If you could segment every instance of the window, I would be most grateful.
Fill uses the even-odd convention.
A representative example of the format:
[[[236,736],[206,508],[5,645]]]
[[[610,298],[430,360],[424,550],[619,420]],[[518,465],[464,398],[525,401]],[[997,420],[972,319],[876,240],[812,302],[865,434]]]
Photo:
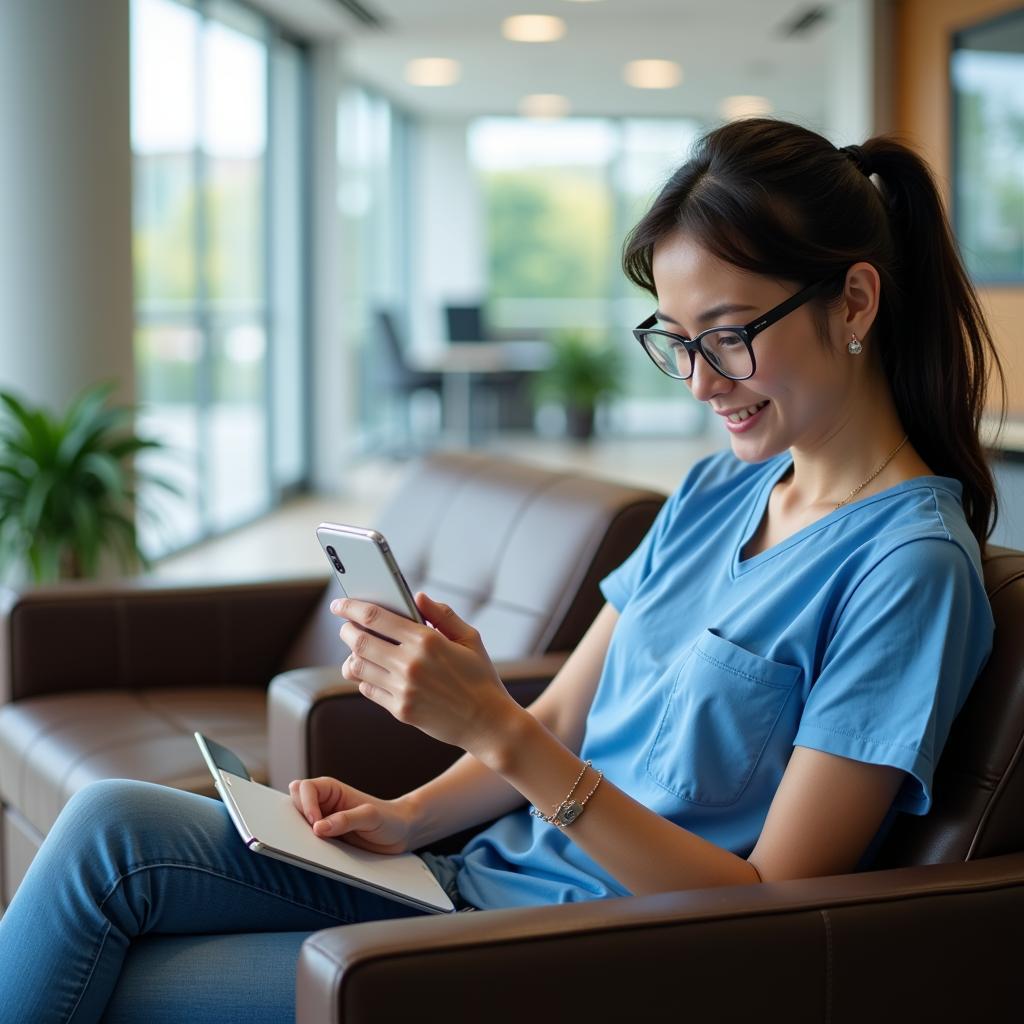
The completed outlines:
[[[132,140],[134,156],[134,237],[137,390],[142,408],[137,429],[170,445],[167,451],[145,454],[139,464],[177,482],[186,500],[158,493],[146,497],[163,511],[161,521],[139,522],[140,544],[152,558],[263,513],[307,476],[305,377],[303,151],[305,52],[244,6],[222,0],[187,5],[176,0],[132,0]]]
[[[1024,280],[1024,11],[1018,11],[960,32],[955,36],[950,70],[954,100],[954,220],[959,241],[969,272],[982,282],[1019,282]]]
[[[511,118],[482,118],[473,124],[469,138],[470,159],[478,175],[483,195],[489,282],[488,317],[498,328],[548,331],[578,327],[621,346],[624,392],[616,403],[616,431],[654,432],[686,430],[696,425],[701,414],[698,405],[680,400],[680,385],[655,372],[637,354],[630,330],[653,310],[652,298],[629,284],[619,267],[622,241],[672,171],[686,159],[701,126],[693,120],[571,118],[551,121]]]

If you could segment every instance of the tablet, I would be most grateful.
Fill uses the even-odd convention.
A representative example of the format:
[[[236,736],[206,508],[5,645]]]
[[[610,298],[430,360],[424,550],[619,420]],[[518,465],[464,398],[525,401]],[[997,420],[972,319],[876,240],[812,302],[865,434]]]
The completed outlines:
[[[240,836],[250,850],[385,896],[420,910],[433,913],[450,913],[456,911],[454,905],[423,859],[412,853],[386,855],[360,849],[338,839],[318,837],[288,795],[253,781],[240,758],[227,748],[196,732],[195,737],[221,797]]]

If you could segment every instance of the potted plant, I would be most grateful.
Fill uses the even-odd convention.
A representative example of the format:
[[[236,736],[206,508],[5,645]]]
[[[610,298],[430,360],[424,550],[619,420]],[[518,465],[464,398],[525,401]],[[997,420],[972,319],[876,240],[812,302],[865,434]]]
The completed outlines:
[[[565,410],[567,434],[576,439],[587,439],[593,435],[595,409],[601,399],[617,392],[621,389],[620,359],[617,351],[605,342],[600,341],[584,329],[565,329],[554,334],[551,339],[551,362],[537,377],[537,399],[558,401]]]
[[[138,545],[134,520],[134,479],[142,479],[180,495],[180,489],[161,478],[132,471],[131,460],[138,451],[165,447],[158,441],[142,439],[126,428],[133,421],[134,406],[108,407],[107,399],[117,384],[107,381],[87,389],[75,398],[62,418],[40,408],[31,408],[9,392],[0,392],[0,579],[7,578],[14,569],[21,569],[35,583],[94,576],[102,552],[112,550],[124,568],[151,567]]]

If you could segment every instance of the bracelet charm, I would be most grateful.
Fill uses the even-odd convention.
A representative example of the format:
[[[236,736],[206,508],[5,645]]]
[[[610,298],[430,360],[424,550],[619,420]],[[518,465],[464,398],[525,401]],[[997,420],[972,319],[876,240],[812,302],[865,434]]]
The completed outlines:
[[[592,762],[588,760],[567,795],[555,809],[551,815],[546,815],[534,806],[529,810],[532,815],[560,828],[564,828],[576,821],[582,814],[586,804],[596,791],[603,777],[603,772],[598,769],[596,783],[581,801],[572,798],[588,767],[592,767]]]

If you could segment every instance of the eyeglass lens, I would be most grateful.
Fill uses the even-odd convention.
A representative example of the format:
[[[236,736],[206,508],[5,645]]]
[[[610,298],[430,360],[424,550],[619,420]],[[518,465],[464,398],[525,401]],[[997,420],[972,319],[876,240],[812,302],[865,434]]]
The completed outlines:
[[[753,369],[750,350],[740,335],[734,330],[723,329],[707,331],[699,340],[707,360],[716,371],[729,378],[743,378],[749,376]],[[692,362],[690,354],[679,341],[668,335],[652,331],[645,335],[646,345],[660,367],[671,376],[681,379],[688,379],[692,373]]]

